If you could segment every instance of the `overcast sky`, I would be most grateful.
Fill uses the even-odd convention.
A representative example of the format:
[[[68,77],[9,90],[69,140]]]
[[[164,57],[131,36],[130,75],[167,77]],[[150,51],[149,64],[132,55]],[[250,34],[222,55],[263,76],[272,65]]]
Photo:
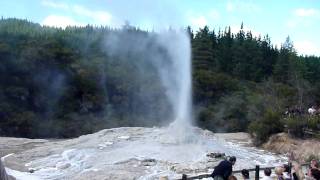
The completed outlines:
[[[158,30],[170,27],[176,28],[185,27],[189,25],[196,31],[201,27],[207,25],[212,29],[218,30],[230,25],[233,32],[238,31],[243,21],[245,30],[251,30],[254,35],[264,35],[269,34],[273,43],[279,45],[284,42],[288,34],[293,41],[298,54],[316,55],[320,56],[320,0],[0,0],[0,15],[6,18],[10,17],[23,18],[45,25],[63,27],[70,25],[76,25],[83,26],[87,24],[98,25],[105,25],[113,27],[121,27],[127,20],[132,25],[148,30]]]

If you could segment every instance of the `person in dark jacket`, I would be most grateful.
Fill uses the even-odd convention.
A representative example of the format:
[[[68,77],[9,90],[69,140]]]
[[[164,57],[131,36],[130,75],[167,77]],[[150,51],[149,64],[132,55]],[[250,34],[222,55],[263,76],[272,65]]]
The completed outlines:
[[[219,163],[214,169],[213,173],[211,175],[212,178],[214,178],[214,180],[228,180],[228,178],[232,173],[232,167],[235,163],[236,161],[236,157],[233,156],[228,159],[230,160],[224,160]]]
[[[249,172],[247,169],[243,169],[241,172],[243,180],[249,180],[250,179]]]
[[[320,170],[318,169],[311,169],[311,176],[316,180],[320,180]]]

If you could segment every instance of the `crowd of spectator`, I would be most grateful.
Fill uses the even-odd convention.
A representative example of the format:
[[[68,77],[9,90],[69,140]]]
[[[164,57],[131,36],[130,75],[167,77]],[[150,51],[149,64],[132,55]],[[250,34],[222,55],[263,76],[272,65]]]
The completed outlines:
[[[284,113],[284,114],[289,117],[300,115],[304,115],[307,114],[312,116],[316,115],[320,115],[320,107],[313,105],[307,109],[304,110],[301,106],[288,107],[287,105],[285,112]]]
[[[303,171],[302,167],[297,163],[295,162],[289,165],[290,164],[285,164],[281,166],[275,167],[274,172],[273,174],[272,169],[268,168],[264,168],[264,176],[259,179],[266,180],[320,180],[320,171],[319,164],[318,160],[314,159],[310,162],[309,167]],[[255,179],[255,177],[251,177],[249,172],[246,168],[241,171],[241,177],[238,176],[238,177],[233,174],[232,173],[232,168],[236,161],[236,157],[230,157],[229,160],[224,160],[219,163],[214,169],[214,170],[211,175],[211,177],[215,180],[235,180],[239,179],[244,180]]]

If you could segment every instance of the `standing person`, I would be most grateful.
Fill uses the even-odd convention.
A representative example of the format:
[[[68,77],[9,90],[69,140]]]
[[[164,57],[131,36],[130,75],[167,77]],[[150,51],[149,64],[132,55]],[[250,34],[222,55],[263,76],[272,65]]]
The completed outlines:
[[[310,163],[310,167],[313,169],[318,169],[319,167],[318,161],[316,159],[312,159]]]
[[[287,106],[284,114],[285,115],[288,117],[290,117],[290,111],[289,106]]]
[[[292,179],[295,180],[304,180],[305,178],[305,177],[300,165],[296,162],[292,162],[293,167],[292,170]]]
[[[264,177],[260,180],[273,180],[273,178],[271,178],[271,169],[270,168],[266,168],[264,171]]]
[[[320,180],[320,170],[318,169],[311,169],[311,177],[315,179],[316,180]]]
[[[277,180],[284,180],[283,175],[283,170],[285,170],[281,167],[276,167],[275,169],[275,173],[277,176]]]
[[[237,177],[233,175],[232,175],[228,177],[228,180],[237,180]]]
[[[284,164],[283,167],[283,179],[286,180],[292,180],[292,177],[290,172],[291,172],[290,166],[286,164]]]
[[[315,115],[316,111],[315,107],[313,106],[309,108],[308,111],[309,115]]]
[[[250,179],[249,176],[249,171],[247,169],[243,169],[241,172],[243,179],[244,180],[249,180]]]
[[[214,169],[213,173],[211,175],[212,178],[214,178],[214,180],[228,180],[228,178],[232,173],[232,167],[235,163],[236,161],[236,157],[233,156],[228,159],[230,160],[224,160],[219,163]]]
[[[309,177],[313,177],[312,172],[312,171],[316,173],[318,172],[314,170],[319,170],[320,172],[318,161],[316,159],[312,159],[309,166],[308,175]]]

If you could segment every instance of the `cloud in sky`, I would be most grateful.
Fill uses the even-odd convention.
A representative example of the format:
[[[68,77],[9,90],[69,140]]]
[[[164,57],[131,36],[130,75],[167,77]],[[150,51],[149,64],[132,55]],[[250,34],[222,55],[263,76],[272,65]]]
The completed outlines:
[[[85,26],[86,24],[79,22],[76,21],[70,17],[65,16],[53,15],[49,15],[43,20],[41,24],[47,26],[57,27],[66,28],[68,26]]]
[[[90,10],[82,6],[78,5],[74,5],[72,8],[72,11],[79,15],[86,16],[92,19],[95,23],[100,24],[110,24],[112,16],[109,12],[105,11],[96,11]]]
[[[227,2],[226,7],[226,11],[229,12],[235,11],[234,10],[235,8],[233,3],[229,2]]]
[[[220,21],[221,17],[221,16],[218,10],[214,9],[211,9],[206,12],[200,13],[196,13],[192,11],[189,11],[187,14],[186,20],[187,18],[188,20],[188,22],[187,23],[191,25],[191,27],[195,30],[199,30],[197,29],[202,28],[207,25],[209,26],[216,23]]]
[[[208,24],[207,19],[206,17],[202,16],[199,16],[195,17],[191,17],[190,19],[192,27],[194,27],[194,29],[198,29],[203,27]]]
[[[297,50],[299,54],[309,55],[313,54],[314,55],[320,56],[320,49],[319,45],[316,44],[312,42],[307,40],[302,40],[304,41],[298,41],[294,42],[294,46],[296,50]]]
[[[293,17],[292,18],[288,20],[285,24],[287,28],[293,29],[299,27],[310,28],[314,22],[313,21],[313,20],[301,18]]]
[[[318,23],[316,21],[320,19],[320,10],[319,10],[312,8],[308,9],[304,8],[299,8],[294,10],[291,17],[286,23],[286,27],[291,28],[295,28],[299,26],[307,27],[311,27],[314,23]]]
[[[295,15],[301,17],[315,17],[315,16],[319,17],[320,13],[318,12],[320,11],[312,8],[308,9],[300,8],[298,10],[297,8],[294,12]]]
[[[294,28],[299,24],[298,20],[294,19],[291,19],[286,22],[286,27],[290,28]]]
[[[212,20],[216,21],[220,20],[220,14],[217,10],[213,9],[211,9],[207,14],[210,20]]]
[[[42,0],[41,3],[44,7],[45,6],[59,9],[67,9],[70,7],[66,4],[61,2],[55,2],[48,0]]]
[[[109,12],[105,11],[93,10],[87,8],[80,5],[71,5],[64,3],[60,2],[56,2],[48,0],[42,0],[41,4],[44,6],[57,9],[63,10],[67,13],[72,13],[69,15],[65,15],[53,14],[46,17],[42,22],[43,25],[65,28],[68,24],[72,26],[74,25],[81,26],[88,24],[103,25],[109,25],[111,24],[112,16]],[[74,19],[72,14],[79,16],[81,20],[76,20]],[[87,22],[83,20],[83,17],[88,18]]]
[[[241,12],[245,12],[249,13],[256,12],[256,13],[261,11],[261,8],[256,4],[250,2],[238,1],[228,1],[226,4],[226,11],[230,13],[233,12],[239,11]]]

